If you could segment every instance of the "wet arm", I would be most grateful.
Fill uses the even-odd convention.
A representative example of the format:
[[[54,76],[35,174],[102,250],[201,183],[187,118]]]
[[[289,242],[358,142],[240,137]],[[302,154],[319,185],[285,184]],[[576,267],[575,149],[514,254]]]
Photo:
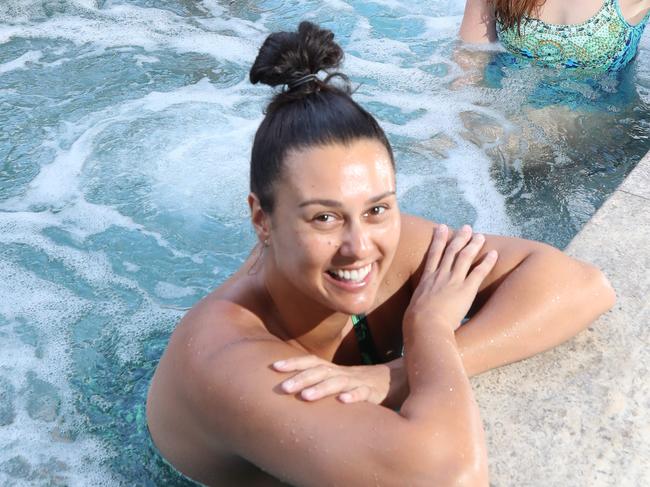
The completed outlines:
[[[276,477],[293,485],[344,485],[481,486],[487,485],[487,458],[481,420],[455,341],[453,330],[467,311],[480,285],[496,261],[495,252],[468,274],[471,263],[482,246],[482,239],[472,239],[470,232],[462,232],[445,251],[446,233],[445,229],[436,232],[421,278],[404,318],[405,366],[410,386],[409,394],[399,413],[368,402],[343,404],[331,396],[315,402],[303,401],[299,396],[282,393],[277,373],[271,363],[301,355],[296,349],[266,334],[237,341],[216,351],[211,351],[213,339],[196,340],[205,350],[190,350],[180,346],[186,362],[181,368],[191,380],[184,383],[189,412],[206,436],[205,442],[226,445],[231,452],[248,460]],[[211,324],[215,315],[236,318],[238,306],[222,303],[219,310],[205,313],[195,319]],[[198,326],[212,334],[218,327]],[[440,269],[435,263],[444,250]],[[240,329],[256,327],[241,322]]]
[[[488,237],[486,248],[499,248],[502,261],[500,269],[495,269],[492,279],[478,298],[484,302],[468,322],[456,331],[456,338],[467,373],[472,376],[502,365],[521,360],[551,348],[567,340],[578,333],[614,304],[615,294],[603,274],[593,266],[571,258],[558,250],[546,245],[522,240],[499,237]],[[510,255],[510,260],[503,257]]]
[[[488,0],[467,0],[459,34],[461,39],[465,42],[474,43],[482,43],[495,42],[497,39],[494,13],[493,8]]]
[[[225,352],[203,372],[190,367],[188,372],[205,379],[194,399],[191,414],[200,419],[205,434],[226,445],[236,453],[282,481],[298,486],[341,485],[380,485],[447,486],[455,485],[480,486],[487,485],[487,462],[480,418],[451,332],[446,333],[435,328],[420,340],[416,331],[409,335],[413,339],[407,365],[415,385],[400,413],[367,402],[344,404],[331,397],[313,403],[277,391],[278,377],[260,357],[288,358],[297,352],[284,344],[271,342],[240,344]],[[232,364],[248,364],[244,367],[233,368]]]

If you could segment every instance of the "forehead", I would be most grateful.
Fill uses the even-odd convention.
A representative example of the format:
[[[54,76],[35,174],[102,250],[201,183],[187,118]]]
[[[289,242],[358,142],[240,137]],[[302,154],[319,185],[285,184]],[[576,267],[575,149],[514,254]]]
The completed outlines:
[[[384,191],[395,190],[395,176],[390,157],[386,149],[380,142],[369,139],[362,139],[346,145],[334,144],[313,147],[290,152],[285,159],[283,171],[283,180],[299,198],[327,197],[335,198],[358,195],[373,196]]]

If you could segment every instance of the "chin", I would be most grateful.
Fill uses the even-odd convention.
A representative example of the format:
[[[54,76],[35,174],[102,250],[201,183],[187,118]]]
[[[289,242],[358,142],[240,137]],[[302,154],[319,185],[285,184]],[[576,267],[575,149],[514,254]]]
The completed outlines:
[[[337,312],[352,315],[366,314],[372,307],[375,301],[375,292],[372,296],[368,295],[363,297],[357,296],[353,299],[331,299],[329,302],[330,307]]]

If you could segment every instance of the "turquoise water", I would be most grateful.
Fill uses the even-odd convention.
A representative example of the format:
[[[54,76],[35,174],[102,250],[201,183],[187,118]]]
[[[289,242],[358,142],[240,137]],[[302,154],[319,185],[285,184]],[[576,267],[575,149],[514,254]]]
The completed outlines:
[[[482,231],[520,235],[564,246],[650,147],[650,45],[646,35],[634,66],[620,77],[592,79],[565,77],[525,66],[500,65],[498,52],[468,53],[471,59],[486,57],[492,62],[475,83],[460,83],[455,40],[464,1],[218,1],[4,0],[0,5],[0,369],[0,485],[172,485],[147,448],[138,418],[152,371],[181,313],[221,282],[242,262],[253,242],[246,206],[248,159],[251,140],[271,90],[248,84],[246,74],[261,42],[271,30],[292,29],[304,17],[334,29],[347,54],[345,70],[360,86],[355,97],[377,115],[394,145],[398,167],[398,191],[403,209],[454,225],[469,222]]]

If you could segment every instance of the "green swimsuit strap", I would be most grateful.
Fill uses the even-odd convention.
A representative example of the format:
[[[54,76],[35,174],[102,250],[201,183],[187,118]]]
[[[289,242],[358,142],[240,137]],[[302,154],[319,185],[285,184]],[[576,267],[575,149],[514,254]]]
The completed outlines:
[[[360,315],[352,315],[351,317],[363,365],[372,365],[382,363],[379,357],[369,329],[366,316],[362,314]]]

